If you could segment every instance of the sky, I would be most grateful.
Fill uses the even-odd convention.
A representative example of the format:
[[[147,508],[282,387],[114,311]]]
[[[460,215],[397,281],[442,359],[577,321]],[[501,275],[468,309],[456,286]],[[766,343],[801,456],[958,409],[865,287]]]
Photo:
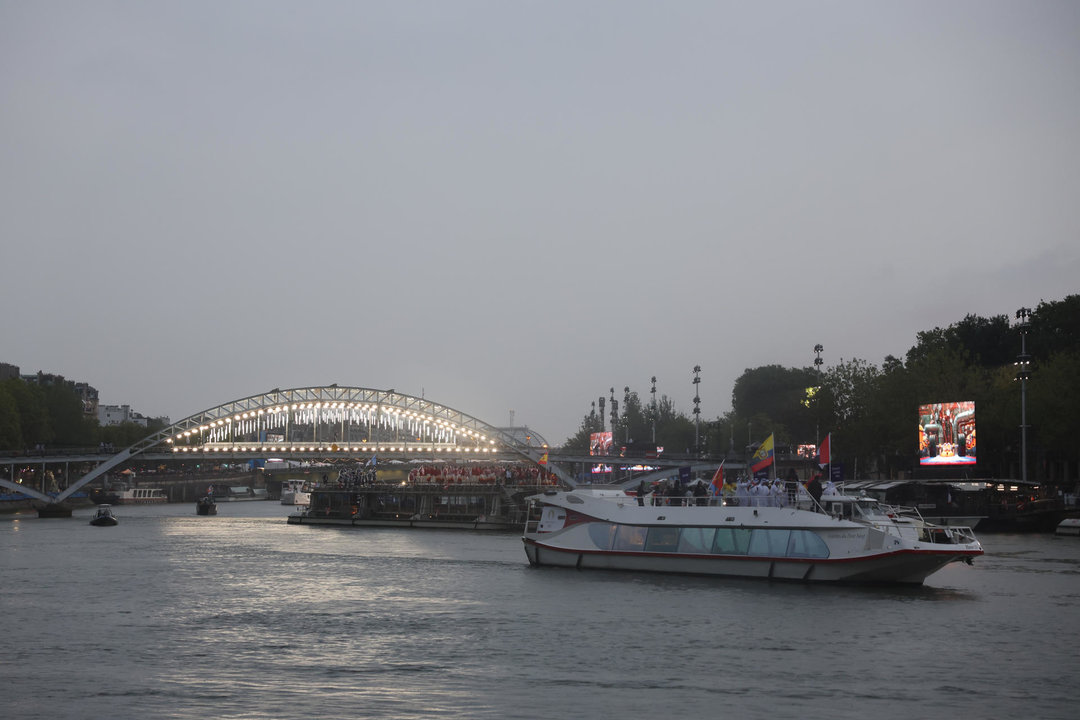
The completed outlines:
[[[633,0],[371,2],[0,0],[0,361],[92,384],[102,402],[173,420],[271,389],[337,384],[421,395],[497,426],[525,423],[556,445],[575,433],[594,400],[628,386],[648,400],[651,381],[687,415],[693,409],[693,368],[699,365],[702,419],[730,411],[733,383],[748,367],[812,367],[817,343],[826,367],[857,357],[879,365],[887,355],[903,356],[921,332],[974,315],[992,317],[1080,292],[1080,3],[1035,1],[640,2]]]

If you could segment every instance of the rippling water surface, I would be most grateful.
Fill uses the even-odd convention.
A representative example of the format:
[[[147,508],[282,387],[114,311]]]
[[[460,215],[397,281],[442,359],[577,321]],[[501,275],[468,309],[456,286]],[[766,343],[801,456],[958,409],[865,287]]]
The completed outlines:
[[[761,718],[1074,718],[1080,669],[1080,537],[982,535],[987,554],[972,566],[953,564],[912,589],[821,587],[751,581],[529,568],[518,536],[508,534],[287,526],[288,509],[272,502],[221,503],[218,517],[197,517],[192,506],[118,507],[119,527],[89,527],[90,509],[69,520],[41,520],[31,515],[0,515],[0,625],[4,646],[0,714],[13,718],[543,718],[591,717]]]

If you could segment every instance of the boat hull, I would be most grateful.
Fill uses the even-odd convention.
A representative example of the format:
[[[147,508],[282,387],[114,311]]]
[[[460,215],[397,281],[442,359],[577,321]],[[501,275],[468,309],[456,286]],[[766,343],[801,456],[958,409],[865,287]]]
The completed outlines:
[[[311,492],[284,490],[281,495],[280,501],[282,505],[303,506],[310,506]]]
[[[502,522],[495,520],[463,520],[459,521],[427,519],[388,519],[324,516],[305,513],[295,513],[288,516],[287,524],[298,525],[325,525],[351,527],[374,527],[397,528],[469,530],[502,532],[513,531],[520,531],[520,523]]]
[[[796,559],[740,556],[693,556],[668,554],[628,553],[576,550],[551,546],[532,538],[523,538],[529,563],[535,566],[547,566],[639,572],[718,576],[809,582],[893,584],[922,584],[928,576],[950,563],[963,558],[965,554],[949,553],[933,554],[907,550],[867,557],[837,560],[821,559]]]

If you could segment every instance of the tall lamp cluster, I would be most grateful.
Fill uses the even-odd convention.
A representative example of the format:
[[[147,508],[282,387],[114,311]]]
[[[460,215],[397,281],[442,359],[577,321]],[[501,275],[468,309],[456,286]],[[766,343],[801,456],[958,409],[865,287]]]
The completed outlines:
[[[1031,373],[1031,357],[1026,350],[1026,337],[1030,328],[1030,319],[1032,312],[1029,308],[1022,307],[1016,311],[1016,317],[1021,340],[1021,350],[1014,365],[1017,369],[1014,379],[1021,382],[1021,481],[1027,482],[1027,445],[1026,438],[1027,434],[1026,411],[1026,383]]]

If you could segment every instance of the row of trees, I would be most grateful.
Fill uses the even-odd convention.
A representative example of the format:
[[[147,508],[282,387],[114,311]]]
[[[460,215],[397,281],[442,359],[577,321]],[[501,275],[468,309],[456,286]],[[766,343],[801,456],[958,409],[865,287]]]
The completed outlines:
[[[89,417],[84,413],[82,400],[72,387],[62,384],[42,384],[29,383],[17,378],[0,381],[0,451],[29,451],[38,446],[55,447],[94,447],[103,442],[118,448],[127,447],[164,426],[151,422],[152,426],[148,428],[135,423],[128,423],[112,426],[100,426],[96,418]]]
[[[733,385],[731,412],[700,425],[697,450],[716,456],[744,456],[748,446],[774,433],[778,447],[814,443],[831,431],[834,458],[845,465],[847,475],[897,477],[902,473],[918,474],[918,405],[935,402],[975,400],[979,463],[969,474],[980,477],[1019,477],[1021,401],[1015,362],[1021,346],[1018,323],[1003,315],[986,318],[969,315],[948,327],[922,332],[903,358],[888,355],[880,366],[857,358],[817,370],[770,365],[746,370]],[[1030,315],[1026,347],[1034,362],[1027,387],[1029,478],[1074,482],[1080,460],[1080,294],[1057,301],[1040,303]],[[678,453],[694,449],[695,428],[692,419],[676,410],[665,396],[654,409],[651,403],[642,405],[636,393],[627,394],[615,428],[616,445],[651,440],[654,421],[656,444]],[[590,433],[601,431],[601,419],[594,410],[584,417],[578,432],[562,447],[563,452],[587,453]]]

